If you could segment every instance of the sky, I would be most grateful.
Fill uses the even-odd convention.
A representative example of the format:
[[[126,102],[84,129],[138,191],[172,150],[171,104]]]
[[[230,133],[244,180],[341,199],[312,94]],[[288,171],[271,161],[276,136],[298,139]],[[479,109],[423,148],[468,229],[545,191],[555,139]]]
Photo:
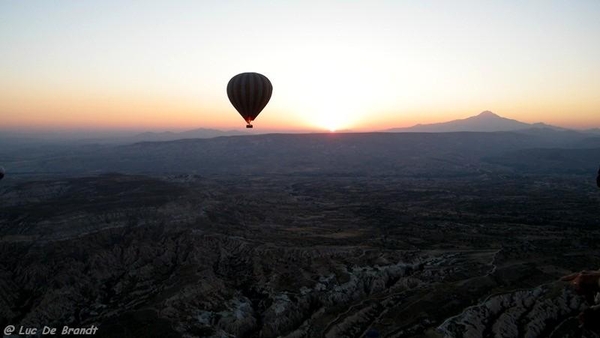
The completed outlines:
[[[241,72],[257,72],[269,77],[274,89],[271,101],[254,122],[255,130],[282,131],[307,130],[339,130],[370,131],[464,118],[489,110],[504,117],[530,123],[543,122],[570,128],[594,128],[600,126],[600,0],[560,1],[431,1],[358,1],[263,1],[33,1],[1,0],[0,11],[0,130],[188,130],[197,128],[244,129],[245,123],[229,102],[225,89],[230,78]]]

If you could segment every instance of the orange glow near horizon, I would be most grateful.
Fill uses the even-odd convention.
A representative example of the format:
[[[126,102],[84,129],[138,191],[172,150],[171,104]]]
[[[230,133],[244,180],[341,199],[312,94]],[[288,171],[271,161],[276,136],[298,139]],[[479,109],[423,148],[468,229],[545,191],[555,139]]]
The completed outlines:
[[[56,114],[38,112],[33,105],[21,105],[18,114],[7,114],[0,124],[0,129],[31,130],[62,130],[77,129],[181,131],[199,128],[207,128],[227,130],[244,129],[245,123],[233,107],[216,109],[209,107],[180,106],[165,104],[152,104],[151,100],[121,102],[114,100],[86,106],[80,102],[66,107],[51,101],[40,100],[45,107],[44,111],[52,112],[60,109],[60,119],[56,119]],[[578,110],[579,114],[578,119],[574,121],[568,113],[572,110],[556,108],[554,114],[549,110],[539,111],[527,110],[528,114],[519,114],[512,111],[484,108],[461,111],[437,111],[429,110],[421,111],[415,110],[403,112],[380,113],[370,117],[370,114],[360,112],[349,116],[344,110],[333,108],[329,110],[325,108],[316,110],[314,114],[294,114],[286,114],[267,107],[254,122],[256,131],[266,130],[273,131],[331,131],[352,131],[361,132],[378,131],[387,129],[409,127],[419,124],[437,123],[474,116],[485,110],[490,110],[498,115],[528,123],[540,122],[572,129],[587,129],[600,127],[600,122],[595,112]],[[6,111],[16,111],[14,108]],[[0,109],[5,107],[0,104]]]

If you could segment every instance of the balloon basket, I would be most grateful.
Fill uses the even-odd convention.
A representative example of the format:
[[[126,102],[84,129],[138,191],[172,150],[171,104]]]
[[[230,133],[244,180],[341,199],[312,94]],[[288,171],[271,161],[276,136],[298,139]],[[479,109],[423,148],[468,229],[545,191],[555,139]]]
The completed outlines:
[[[247,127],[245,128],[253,128],[253,125],[249,124],[245,126]]]

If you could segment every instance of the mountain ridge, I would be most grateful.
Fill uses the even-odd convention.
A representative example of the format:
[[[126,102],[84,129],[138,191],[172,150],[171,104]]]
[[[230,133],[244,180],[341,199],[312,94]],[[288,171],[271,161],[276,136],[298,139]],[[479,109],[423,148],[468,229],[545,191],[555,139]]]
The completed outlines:
[[[506,118],[498,115],[488,110],[486,110],[477,115],[462,119],[458,119],[445,122],[426,124],[418,124],[411,127],[401,128],[394,128],[383,130],[386,132],[462,132],[460,131],[485,132],[515,131],[540,128],[558,130],[568,130],[568,129],[551,125],[541,122],[531,124],[512,119]]]

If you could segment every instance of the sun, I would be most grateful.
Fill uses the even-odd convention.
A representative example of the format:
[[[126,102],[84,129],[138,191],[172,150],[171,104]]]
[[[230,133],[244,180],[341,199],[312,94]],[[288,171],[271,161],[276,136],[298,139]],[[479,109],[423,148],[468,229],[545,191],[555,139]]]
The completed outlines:
[[[330,92],[328,96],[323,96],[317,95],[313,96],[311,102],[312,106],[308,108],[307,116],[310,120],[312,125],[316,128],[322,130],[326,130],[330,132],[336,132],[354,127],[356,125],[357,119],[356,112],[350,101],[343,99],[341,94]]]
[[[335,132],[345,127],[344,124],[344,120],[343,116],[339,113],[335,111],[331,111],[325,112],[317,115],[318,117],[317,121],[315,121],[319,128],[323,128],[331,132]]]
[[[374,73],[370,71],[368,67],[361,67],[361,63],[356,61],[357,56],[359,60],[369,60],[366,56],[357,52],[355,48],[341,44],[319,45],[317,49],[319,53],[314,53],[314,48],[308,49],[303,53],[301,48],[298,57],[303,60],[300,66],[291,70],[281,82],[283,94],[280,98],[289,104],[300,118],[303,124],[322,131],[337,132],[350,129],[360,128],[360,124],[364,121],[368,112],[377,109],[378,101],[384,81],[380,81]]]

